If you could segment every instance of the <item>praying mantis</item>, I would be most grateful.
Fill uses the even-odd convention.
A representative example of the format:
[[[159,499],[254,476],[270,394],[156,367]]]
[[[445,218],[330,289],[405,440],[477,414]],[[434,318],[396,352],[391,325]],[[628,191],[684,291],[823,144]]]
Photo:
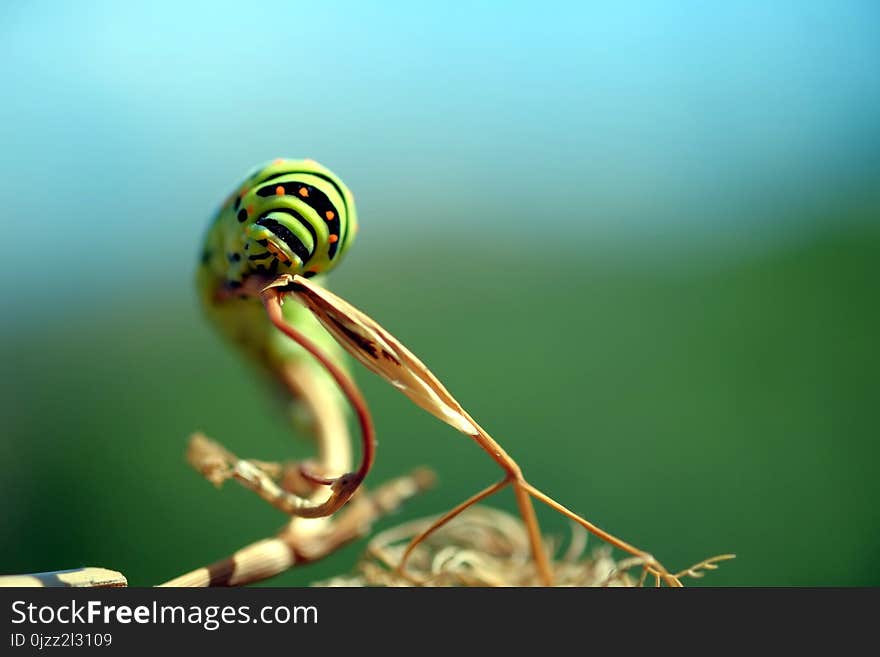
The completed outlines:
[[[277,159],[253,170],[220,207],[206,235],[196,278],[201,303],[211,323],[251,361],[262,374],[293,400],[303,428],[315,438],[318,459],[291,467],[234,457],[200,437],[196,448],[202,455],[191,458],[208,478],[217,483],[232,477],[293,518],[290,522],[306,535],[318,535],[359,490],[375,459],[375,432],[368,406],[351,375],[345,357],[346,352],[428,412],[472,439],[499,467],[503,477],[441,515],[412,539],[396,568],[405,573],[407,559],[424,539],[467,509],[506,488],[511,488],[529,539],[531,557],[542,585],[553,585],[554,577],[532,501],[541,501],[607,543],[639,559],[644,571],[672,588],[681,586],[679,576],[672,574],[650,554],[610,534],[542,492],[528,481],[518,463],[460,404],[429,369],[410,350],[372,318],[323,286],[325,275],[336,266],[353,243],[358,228],[354,197],[338,176],[313,160]],[[361,438],[360,464],[353,469],[347,422],[348,407],[354,411]],[[209,567],[206,574],[168,584],[216,582]],[[231,576],[236,564],[226,563]]]

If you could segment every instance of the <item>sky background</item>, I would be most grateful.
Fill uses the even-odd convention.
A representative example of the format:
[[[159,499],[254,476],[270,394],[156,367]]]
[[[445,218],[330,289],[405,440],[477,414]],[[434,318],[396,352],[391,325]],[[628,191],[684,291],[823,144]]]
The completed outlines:
[[[561,242],[672,242],[713,236],[739,246],[759,246],[771,238],[797,239],[816,222],[829,221],[827,206],[873,189],[880,166],[880,9],[872,2],[800,2],[568,3],[467,2],[458,4],[265,2],[252,8],[224,2],[198,3],[7,3],[0,11],[0,72],[8,90],[0,107],[0,192],[5,200],[6,235],[31,247],[10,249],[0,265],[6,286],[22,268],[46,283],[50,268],[34,266],[35,250],[63,267],[68,278],[92,285],[112,270],[117,281],[152,278],[158,271],[180,276],[197,250],[201,225],[223,195],[253,164],[277,157],[315,157],[337,171],[356,192],[364,225],[363,249],[461,230],[485,240],[502,233],[526,243],[537,226]],[[35,212],[40,217],[39,248],[27,239]]]
[[[743,555],[713,581],[722,584],[880,584],[876,475],[877,444],[880,223],[880,5],[872,1],[728,3],[304,2],[31,2],[0,5],[0,194],[3,387],[6,529],[0,542],[0,571],[48,570],[97,561],[126,570],[136,583],[153,583],[268,533],[282,521],[245,494],[215,492],[181,463],[187,432],[203,428],[242,453],[269,459],[288,455],[288,432],[231,351],[214,338],[195,306],[192,274],[209,217],[250,168],[275,157],[313,157],[339,174],[355,193],[362,231],[331,283],[335,290],[382,321],[429,362],[540,484],[555,481],[562,501],[681,566],[720,551]],[[405,513],[436,513],[468,496],[497,475],[468,446],[361,373],[383,435],[376,482],[425,461],[438,469],[443,487]],[[302,584],[349,567],[355,549],[309,575],[290,574],[279,583]],[[158,527],[181,550],[143,552]],[[205,514],[207,525],[194,538],[192,514]]]

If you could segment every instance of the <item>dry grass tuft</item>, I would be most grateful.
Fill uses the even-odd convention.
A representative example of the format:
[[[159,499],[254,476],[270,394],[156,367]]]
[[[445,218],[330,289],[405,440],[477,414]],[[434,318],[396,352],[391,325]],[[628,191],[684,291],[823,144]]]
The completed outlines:
[[[474,506],[432,534],[413,551],[404,574],[397,567],[409,541],[432,523],[435,518],[425,518],[400,525],[377,534],[371,541],[352,574],[340,576],[316,584],[316,586],[358,587],[373,586],[433,586],[496,587],[541,586],[541,581],[532,558],[527,530],[520,519],[503,511],[483,506]],[[603,545],[587,553],[587,533],[575,525],[568,547],[557,556],[558,543],[544,539],[552,566],[555,586],[592,587],[636,587],[646,584],[644,562],[641,558],[613,559],[610,547]],[[719,561],[730,559],[734,555],[719,555],[695,565],[675,576],[701,577],[704,571],[716,569]]]

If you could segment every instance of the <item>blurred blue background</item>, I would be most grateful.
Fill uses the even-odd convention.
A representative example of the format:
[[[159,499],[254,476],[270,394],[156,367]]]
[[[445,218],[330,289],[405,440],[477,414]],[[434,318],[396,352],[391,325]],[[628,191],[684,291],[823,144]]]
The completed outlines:
[[[468,409],[519,459],[530,479],[588,517],[677,567],[719,552],[739,553],[706,583],[730,585],[880,585],[880,546],[877,407],[880,245],[880,7],[874,2],[793,2],[465,3],[452,7],[414,3],[5,3],[0,10],[0,185],[4,251],[0,261],[3,412],[0,571],[21,572],[94,564],[122,569],[134,584],[151,585],[269,533],[284,520],[240,490],[215,491],[187,469],[182,456],[187,433],[201,428],[242,454],[269,459],[309,454],[308,442],[293,442],[261,389],[200,318],[190,279],[210,214],[251,166],[278,156],[316,158],[340,174],[356,194],[362,227],[358,243],[332,280],[335,290],[382,321],[431,365]],[[381,444],[374,482],[427,462],[439,471],[439,487],[392,520],[438,512],[487,484],[496,472],[476,449],[366,373],[360,377],[375,409]],[[271,583],[298,585],[350,568],[362,544]],[[548,532],[565,533],[566,526],[550,514],[541,516]]]

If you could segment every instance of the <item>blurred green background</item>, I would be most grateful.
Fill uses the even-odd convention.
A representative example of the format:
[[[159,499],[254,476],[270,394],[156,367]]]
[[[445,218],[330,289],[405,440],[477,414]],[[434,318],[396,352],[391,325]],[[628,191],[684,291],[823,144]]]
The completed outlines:
[[[241,454],[268,459],[309,456],[309,442],[294,439],[260,383],[200,318],[191,281],[199,240],[214,208],[250,166],[277,156],[317,158],[340,174],[355,192],[363,225],[358,243],[332,278],[333,289],[381,321],[424,360],[467,408],[520,462],[533,484],[676,569],[723,551],[739,556],[701,582],[710,585],[880,585],[878,394],[880,315],[880,13],[872,2],[743,3],[727,8],[647,3],[624,7],[563,4],[476,3],[449,8],[398,3],[266,3],[247,13],[232,4],[55,3],[0,8],[0,72],[8,83],[0,112],[0,188],[3,198],[0,443],[0,572],[17,573],[96,565],[122,570],[133,585],[152,585],[222,556],[281,527],[284,517],[235,486],[216,491],[185,464],[187,435],[201,429]],[[425,463],[438,471],[439,485],[379,527],[444,510],[498,477],[494,464],[473,445],[360,368],[358,378],[374,410],[380,443],[373,484]],[[270,585],[303,585],[351,569],[363,541],[320,563],[277,577]],[[539,509],[545,532],[566,536],[566,522]],[[492,503],[514,508],[508,493]]]

